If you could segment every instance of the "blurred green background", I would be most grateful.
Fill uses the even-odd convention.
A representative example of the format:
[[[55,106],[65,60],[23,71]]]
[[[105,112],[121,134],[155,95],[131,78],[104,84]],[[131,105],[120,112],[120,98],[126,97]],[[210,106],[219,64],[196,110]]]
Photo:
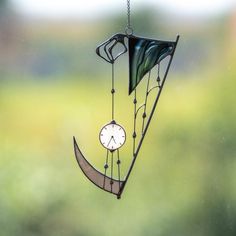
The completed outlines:
[[[125,3],[122,9],[113,10],[103,15],[84,17],[46,17],[25,13],[20,1],[0,1],[0,235],[6,236],[61,235],[73,236],[78,235],[125,235],[136,236],[143,235],[178,236],[236,236],[236,111],[235,107],[236,69],[236,9],[235,5],[214,14],[194,15],[153,7],[153,2],[139,1],[138,7],[132,8],[132,22],[136,34],[152,38],[175,39],[177,32],[181,37],[167,81],[154,118],[135,166],[121,200],[98,189],[87,180],[77,165],[73,151],[72,135],[76,136],[84,155],[101,170],[104,162],[104,151],[98,140],[98,133],[103,124],[109,121],[110,107],[108,103],[110,87],[110,67],[95,55],[95,47],[116,32],[122,32],[126,22]],[[120,120],[126,114],[128,85],[126,60],[122,60],[117,68],[117,83],[120,89]],[[125,149],[122,158],[126,169],[132,159],[129,150]],[[124,119],[125,127],[129,130],[130,123]]]

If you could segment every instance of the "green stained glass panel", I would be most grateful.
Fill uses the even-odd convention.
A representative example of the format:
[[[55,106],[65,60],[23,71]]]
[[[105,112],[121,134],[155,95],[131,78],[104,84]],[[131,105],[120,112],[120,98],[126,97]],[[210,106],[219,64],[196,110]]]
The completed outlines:
[[[129,78],[129,94],[131,94],[138,84],[147,73],[156,65],[167,56],[172,54],[176,42],[172,42],[155,40],[136,37],[134,36],[130,36],[129,39],[129,69],[130,73]]]

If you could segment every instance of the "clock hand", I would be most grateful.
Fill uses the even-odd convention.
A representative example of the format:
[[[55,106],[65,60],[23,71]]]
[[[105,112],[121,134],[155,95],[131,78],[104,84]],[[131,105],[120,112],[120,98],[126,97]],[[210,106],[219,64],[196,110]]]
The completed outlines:
[[[113,136],[112,135],[112,140],[113,138],[115,145],[116,143],[116,142]]]
[[[113,138],[113,136],[112,136],[109,141],[107,145],[108,147],[110,143]]]

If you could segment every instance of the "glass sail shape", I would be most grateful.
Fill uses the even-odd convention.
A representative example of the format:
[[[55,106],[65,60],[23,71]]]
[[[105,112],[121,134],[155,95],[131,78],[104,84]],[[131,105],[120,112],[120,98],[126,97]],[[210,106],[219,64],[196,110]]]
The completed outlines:
[[[154,39],[140,38],[135,36],[131,36],[128,38],[129,50],[129,94],[131,94],[138,84],[147,73],[156,65],[162,60],[169,55],[171,55],[174,49],[176,42],[165,41],[153,40]]]

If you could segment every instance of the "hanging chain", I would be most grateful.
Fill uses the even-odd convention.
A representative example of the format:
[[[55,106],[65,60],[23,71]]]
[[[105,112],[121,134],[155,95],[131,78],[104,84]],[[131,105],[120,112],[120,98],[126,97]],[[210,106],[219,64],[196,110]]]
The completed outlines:
[[[125,29],[125,33],[128,35],[132,35],[133,34],[133,30],[131,26],[131,13],[130,0],[127,0],[127,25]]]
[[[131,28],[130,15],[130,0],[127,0],[127,28]]]

